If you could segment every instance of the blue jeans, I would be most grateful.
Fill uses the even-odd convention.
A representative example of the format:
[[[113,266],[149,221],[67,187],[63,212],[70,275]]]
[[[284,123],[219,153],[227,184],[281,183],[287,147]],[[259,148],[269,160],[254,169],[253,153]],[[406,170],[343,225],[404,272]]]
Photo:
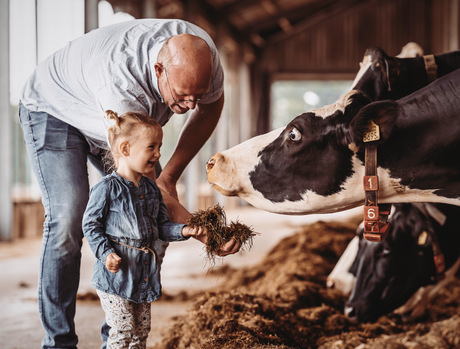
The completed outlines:
[[[75,332],[74,320],[76,304],[76,297],[79,284],[82,240],[82,218],[88,199],[89,191],[87,158],[92,157],[91,161],[97,165],[98,159],[89,152],[89,146],[84,136],[75,128],[43,112],[32,112],[20,105],[20,118],[26,146],[34,172],[40,186],[45,213],[44,231],[41,251],[38,290],[38,301],[41,320],[46,333],[42,343],[42,348],[76,348],[78,338]]]

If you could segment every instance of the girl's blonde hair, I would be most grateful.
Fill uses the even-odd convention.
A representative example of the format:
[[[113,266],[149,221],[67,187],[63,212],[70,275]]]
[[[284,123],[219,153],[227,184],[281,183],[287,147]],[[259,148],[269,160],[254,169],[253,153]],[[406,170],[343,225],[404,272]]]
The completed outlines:
[[[155,120],[147,115],[135,112],[126,112],[120,116],[115,112],[111,110],[107,110],[105,113],[105,118],[111,120],[112,122],[108,129],[108,140],[111,151],[106,153],[104,161],[110,168],[116,168],[117,164],[117,159],[120,155],[118,152],[118,146],[123,140],[127,140],[130,143],[137,138],[139,132],[143,127],[152,128],[157,132],[162,133],[161,125]]]

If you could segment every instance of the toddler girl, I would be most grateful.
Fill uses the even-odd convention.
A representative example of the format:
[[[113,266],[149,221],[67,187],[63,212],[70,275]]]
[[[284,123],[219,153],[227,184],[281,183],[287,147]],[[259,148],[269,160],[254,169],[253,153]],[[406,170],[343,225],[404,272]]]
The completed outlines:
[[[203,229],[193,229],[184,224],[170,222],[159,188],[154,181],[142,175],[153,171],[160,157],[160,148],[162,144],[162,128],[154,119],[142,114],[130,112],[119,116],[110,110],[105,115],[113,122],[108,131],[108,138],[116,170],[101,179],[92,189],[83,220],[84,235],[96,257],[92,281],[99,297],[105,314],[107,324],[111,327],[106,348],[145,348],[151,322],[150,303],[161,296],[160,273],[156,245],[160,240],[169,242],[186,240],[193,235],[203,241],[207,237]]]

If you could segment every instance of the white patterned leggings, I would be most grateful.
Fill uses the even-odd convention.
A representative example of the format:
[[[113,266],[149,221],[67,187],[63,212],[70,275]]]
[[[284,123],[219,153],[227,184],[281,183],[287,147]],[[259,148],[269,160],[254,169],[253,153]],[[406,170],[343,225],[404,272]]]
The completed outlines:
[[[122,298],[118,296],[105,293],[97,289],[97,293],[100,299],[102,307],[104,311],[107,324],[111,327],[107,341],[107,349],[120,349],[124,348],[135,349],[145,349],[147,339],[151,326],[151,303],[136,303]]]

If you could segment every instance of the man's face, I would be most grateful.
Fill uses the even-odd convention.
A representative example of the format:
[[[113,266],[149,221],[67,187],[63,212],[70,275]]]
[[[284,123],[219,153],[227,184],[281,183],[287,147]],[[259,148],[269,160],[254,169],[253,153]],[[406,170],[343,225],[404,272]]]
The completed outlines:
[[[194,76],[191,72],[181,71],[180,67],[174,66],[168,70],[160,64],[155,65],[160,91],[166,105],[176,114],[185,114],[189,109],[194,109],[198,103],[209,89],[209,80]]]

